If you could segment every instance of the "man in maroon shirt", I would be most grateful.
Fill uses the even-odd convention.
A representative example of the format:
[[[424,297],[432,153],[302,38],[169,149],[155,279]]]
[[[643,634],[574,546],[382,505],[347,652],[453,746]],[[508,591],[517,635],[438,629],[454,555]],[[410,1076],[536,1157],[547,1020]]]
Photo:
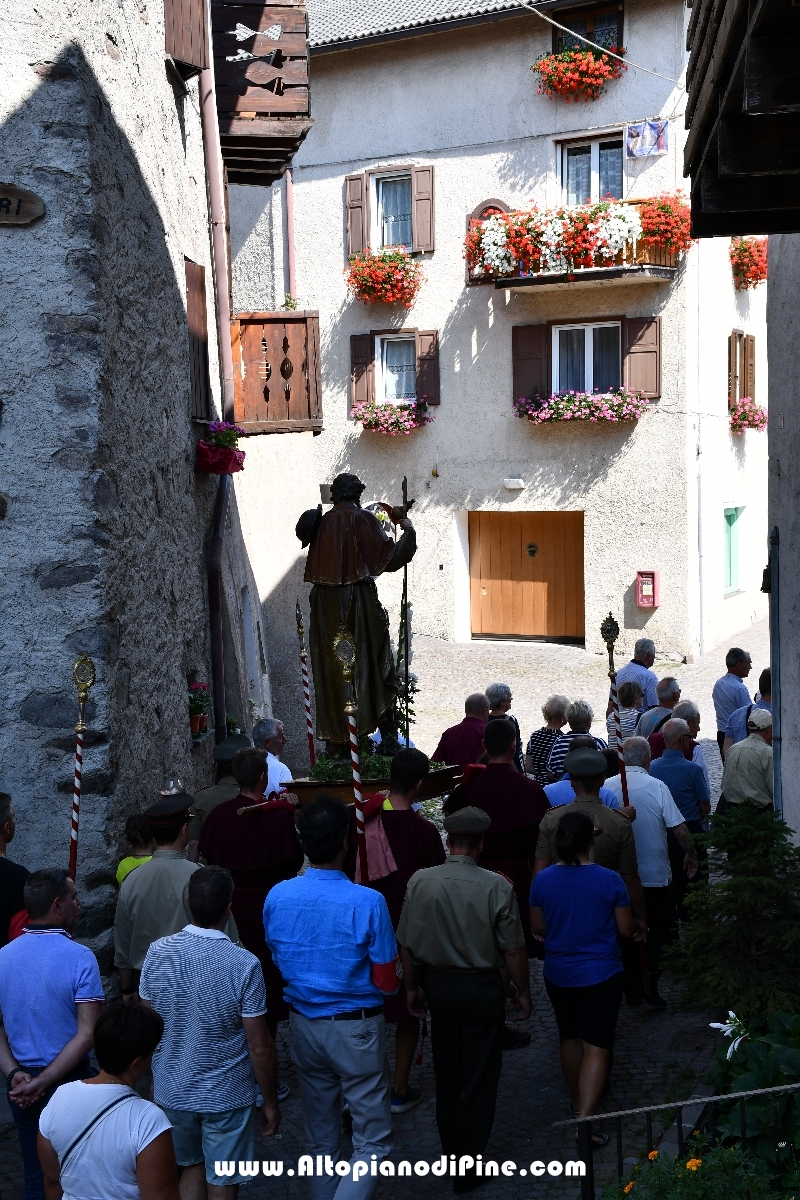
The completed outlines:
[[[471,806],[483,809],[491,818],[491,827],[484,837],[484,847],[480,861],[481,868],[502,872],[512,883],[517,896],[529,957],[537,953],[537,943],[530,930],[528,900],[540,820],[551,807],[541,786],[516,770],[513,765],[516,743],[516,732],[512,723],[505,719],[490,721],[485,728],[484,741],[489,761],[487,767],[473,766],[464,780],[454,791],[443,806],[447,815],[464,807]]]
[[[381,892],[386,900],[393,926],[397,929],[409,880],[418,870],[441,865],[446,857],[441,836],[435,825],[418,814],[412,807],[430,768],[428,758],[416,748],[400,750],[392,759],[390,770],[390,792],[388,798],[379,795],[366,798],[366,819],[368,823],[380,820],[396,869],[383,877],[370,879],[370,886]],[[392,1113],[396,1115],[407,1111],[423,1100],[423,1090],[409,1087],[409,1076],[419,1037],[420,1023],[407,1009],[405,986],[401,983],[398,992],[384,998],[384,1016],[387,1023],[396,1025],[396,1066],[391,1101]],[[351,822],[350,850],[342,868],[352,880],[356,876],[356,830],[354,813]],[[370,862],[370,876],[374,868]]]
[[[448,765],[457,765],[463,768],[472,763],[476,763],[484,750],[483,739],[484,732],[489,716],[489,703],[485,694],[476,693],[468,696],[465,702],[465,718],[457,725],[449,728],[442,734],[439,744],[432,757],[434,761],[444,762]]]
[[[263,909],[267,894],[276,883],[296,876],[305,859],[295,828],[295,805],[284,799],[263,802],[268,772],[266,751],[256,748],[242,748],[234,754],[231,764],[232,774],[240,789],[239,795],[214,807],[205,819],[199,844],[199,853],[208,864],[228,868],[234,879],[233,910],[242,945],[257,957],[261,963],[266,983],[268,1008],[267,1023],[274,1037],[278,1021],[288,1017],[289,1009],[283,997],[283,981],[264,939]],[[238,808],[260,805],[259,810],[238,815]]]

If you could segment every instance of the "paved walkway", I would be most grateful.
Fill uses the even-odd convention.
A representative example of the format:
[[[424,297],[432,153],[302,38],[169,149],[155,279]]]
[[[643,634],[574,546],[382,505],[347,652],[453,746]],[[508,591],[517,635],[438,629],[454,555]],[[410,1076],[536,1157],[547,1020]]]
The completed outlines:
[[[525,734],[541,724],[539,708],[552,692],[589,699],[599,717],[594,730],[602,735],[607,688],[605,658],[575,648],[534,643],[479,643],[456,645],[419,637],[414,643],[414,668],[420,680],[414,741],[431,753],[442,730],[460,719],[464,696],[498,679],[509,683],[515,694],[513,709]],[[532,1161],[565,1161],[576,1156],[570,1134],[550,1127],[568,1116],[568,1100],[558,1063],[558,1039],[552,1011],[542,984],[540,963],[531,964],[534,1011],[528,1026],[533,1038],[525,1050],[505,1053],[493,1134],[485,1158],[515,1163],[519,1173],[489,1181],[477,1194],[487,1200],[530,1200],[531,1195],[571,1198],[579,1194],[577,1181],[548,1175],[533,1180],[528,1173]],[[644,1005],[634,1009],[622,1005],[610,1089],[601,1106],[605,1112],[690,1097],[695,1084],[705,1072],[720,1041],[707,1025],[720,1014],[657,1012]],[[241,1189],[242,1200],[304,1200],[309,1195],[307,1181],[287,1176],[304,1150],[296,1081],[288,1052],[287,1028],[278,1030],[282,1075],[293,1089],[283,1108],[283,1124],[279,1137],[257,1141],[258,1159],[284,1161],[280,1178],[254,1180]],[[765,621],[746,630],[692,665],[655,664],[658,675],[674,674],[680,679],[684,697],[694,699],[701,708],[711,775],[720,775],[710,688],[723,671],[727,645],[740,643],[752,653],[755,668],[748,684],[755,690],[758,672],[768,663],[768,634]],[[394,1120],[395,1146],[392,1161],[438,1160],[440,1151],[435,1122],[434,1088],[430,1048],[425,1042],[422,1065],[414,1067],[411,1082],[424,1088],[425,1101],[413,1111]],[[0,1200],[19,1200],[22,1195],[22,1174],[18,1143],[5,1101],[0,1108]],[[437,1200],[452,1194],[449,1180],[430,1175],[380,1180],[376,1200]],[[599,1183],[614,1176],[616,1153],[614,1140],[594,1158]],[[633,1161],[644,1147],[644,1128],[634,1123],[625,1128],[625,1157]],[[671,994],[667,977],[660,984],[665,995]]]

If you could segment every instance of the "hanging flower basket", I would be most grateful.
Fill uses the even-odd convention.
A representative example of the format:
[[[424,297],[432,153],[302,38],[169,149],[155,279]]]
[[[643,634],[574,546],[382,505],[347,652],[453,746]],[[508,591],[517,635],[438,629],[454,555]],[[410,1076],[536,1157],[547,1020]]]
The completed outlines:
[[[507,278],[519,270],[524,273],[545,272],[569,272],[577,268],[609,266],[630,249],[635,257],[636,242],[642,237],[642,224],[637,206],[606,200],[593,205],[568,207],[540,211],[536,209],[494,215],[469,230],[466,236],[464,254],[471,272],[478,277]]]
[[[414,430],[429,424],[435,419],[429,411],[426,401],[422,399],[407,405],[391,404],[377,404],[373,402],[358,402],[352,405],[351,414],[353,419],[360,422],[365,430],[391,436],[402,434],[408,435]]]
[[[521,398],[512,402],[515,415],[534,424],[574,421],[594,423],[618,423],[636,421],[649,411],[649,402],[641,395],[622,387],[605,393],[569,392],[553,394],[545,398],[537,395],[532,399]]]
[[[750,290],[768,279],[768,261],[767,238],[752,238],[732,238],[729,254],[735,287],[738,291]]]
[[[373,254],[369,249],[365,253],[351,255],[346,273],[347,286],[354,296],[365,303],[403,304],[407,309],[412,306],[424,278],[420,264],[409,255],[404,246],[385,249]]]
[[[768,421],[767,412],[753,400],[749,397],[744,397],[732,403],[730,410],[730,433],[740,435],[747,429],[752,429],[762,431],[767,427]]]
[[[691,210],[683,195],[679,192],[672,194],[664,194],[646,199],[638,205],[642,231],[641,236],[644,243],[669,253],[679,253],[687,251],[692,244],[691,225]]]
[[[609,81],[618,79],[627,66],[611,54],[624,55],[625,51],[613,45],[609,47],[610,53],[602,53],[588,47],[582,50],[565,50],[559,53],[544,55],[532,64],[531,70],[539,76],[538,94],[545,94],[550,98],[558,96],[567,101],[595,101],[605,90],[605,86]]]
[[[247,431],[227,422],[211,422],[208,427],[207,439],[199,439],[197,445],[196,464],[197,470],[216,475],[230,474],[242,471],[244,466],[245,452],[237,449],[238,437],[247,436]]]

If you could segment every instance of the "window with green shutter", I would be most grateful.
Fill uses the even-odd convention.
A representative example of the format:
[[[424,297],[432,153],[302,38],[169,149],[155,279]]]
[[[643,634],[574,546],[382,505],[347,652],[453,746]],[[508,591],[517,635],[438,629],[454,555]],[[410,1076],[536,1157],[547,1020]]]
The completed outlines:
[[[725,576],[724,589],[726,594],[739,591],[738,572],[738,521],[741,510],[737,508],[726,508],[724,512],[725,528]]]

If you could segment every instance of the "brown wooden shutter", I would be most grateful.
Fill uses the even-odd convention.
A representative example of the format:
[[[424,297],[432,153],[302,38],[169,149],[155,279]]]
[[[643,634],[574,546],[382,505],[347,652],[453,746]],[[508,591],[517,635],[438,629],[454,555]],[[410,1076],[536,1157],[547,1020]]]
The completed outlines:
[[[350,341],[351,351],[351,384],[350,393],[351,405],[360,402],[369,402],[373,401],[374,381],[374,338],[372,334],[351,335]]]
[[[434,226],[434,167],[432,166],[413,167],[411,172],[412,192],[412,250],[418,252],[431,252],[435,249]]]
[[[737,394],[737,335],[734,331],[728,338],[728,395],[729,405],[732,405],[738,397]]]
[[[516,326],[512,327],[513,395],[513,399],[525,398],[530,399],[537,395],[547,397],[552,391],[549,366],[549,330],[546,324]]]
[[[174,61],[191,70],[182,72],[186,77],[209,66],[208,33],[205,0],[164,0],[165,34],[165,51]]]
[[[416,393],[418,401],[424,398],[428,405],[440,405],[439,351],[437,331],[417,331],[416,336]]]
[[[369,178],[367,174],[363,174],[347,176],[345,180],[345,207],[348,257],[354,254],[363,253],[367,250],[369,241]]]
[[[210,420],[211,408],[205,279],[205,268],[186,259],[185,264],[187,295],[187,315],[189,339],[191,414],[194,419]]]
[[[652,318],[626,318],[623,323],[623,382],[626,387],[641,394],[648,399],[658,399],[661,395],[661,317]]]
[[[752,334],[744,336],[743,368],[742,395],[755,399],[755,338]]]

